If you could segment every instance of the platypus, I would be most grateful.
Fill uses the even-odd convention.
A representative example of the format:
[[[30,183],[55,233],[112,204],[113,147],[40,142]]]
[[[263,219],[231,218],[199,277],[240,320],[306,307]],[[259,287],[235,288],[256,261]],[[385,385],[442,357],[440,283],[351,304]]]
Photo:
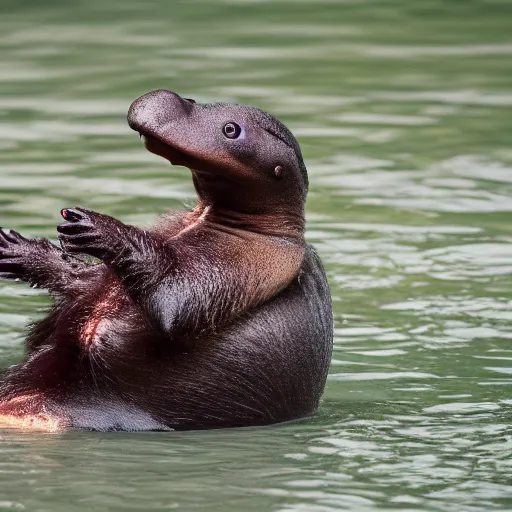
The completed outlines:
[[[27,239],[14,230],[0,230],[0,278],[19,280],[49,291],[54,300],[48,315],[31,326],[26,339],[26,359],[0,373],[0,424],[48,431],[81,428],[104,431],[125,430],[182,430],[266,425],[312,415],[318,406],[326,381],[332,348],[332,310],[328,283],[319,256],[304,238],[308,176],[298,143],[289,130],[276,118],[252,106],[222,103],[200,104],[167,90],[155,90],[135,99],[128,112],[128,125],[139,134],[147,149],[175,165],[189,168],[199,201],[191,210],[166,212],[148,229],[128,225],[112,217],[81,207],[64,208],[61,213],[64,220],[58,227],[60,247],[45,239]]]

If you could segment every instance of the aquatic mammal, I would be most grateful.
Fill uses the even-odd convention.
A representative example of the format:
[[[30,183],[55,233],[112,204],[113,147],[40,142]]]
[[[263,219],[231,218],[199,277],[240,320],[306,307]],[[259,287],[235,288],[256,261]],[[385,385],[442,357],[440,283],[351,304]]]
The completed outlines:
[[[0,277],[21,280],[49,291],[55,301],[46,317],[31,326],[26,342],[26,360],[0,373],[0,424],[56,431],[71,427],[101,430],[146,430],[193,429],[263,425],[306,416],[315,412],[324,388],[332,349],[332,318],[330,294],[323,267],[315,251],[304,241],[304,207],[309,180],[297,141],[279,120],[254,107],[231,104],[199,104],[165,89],[144,94],[131,105],[128,115],[129,126],[139,133],[148,150],[190,170],[199,201],[191,211],[171,211],[159,218],[148,230],[125,224],[110,216],[79,207],[62,209],[63,223],[57,227],[61,248],[44,239],[28,239],[13,230],[0,229]],[[82,255],[98,258],[98,264],[85,261]]]

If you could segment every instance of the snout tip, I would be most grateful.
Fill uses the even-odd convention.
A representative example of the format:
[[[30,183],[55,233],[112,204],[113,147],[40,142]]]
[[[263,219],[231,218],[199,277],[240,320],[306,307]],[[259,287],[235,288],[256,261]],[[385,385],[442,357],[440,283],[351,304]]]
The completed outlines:
[[[133,130],[138,131],[148,125],[161,125],[165,122],[180,117],[186,113],[195,103],[193,100],[185,99],[172,91],[164,89],[159,89],[147,93],[136,99],[131,105],[128,112],[127,119],[129,125]]]

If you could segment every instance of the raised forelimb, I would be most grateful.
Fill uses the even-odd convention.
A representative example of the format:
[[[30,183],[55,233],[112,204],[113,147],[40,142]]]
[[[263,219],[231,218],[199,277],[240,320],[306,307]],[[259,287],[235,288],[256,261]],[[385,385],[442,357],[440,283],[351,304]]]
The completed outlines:
[[[14,230],[0,228],[0,277],[8,279],[23,281],[35,287],[45,288],[54,293],[64,295],[82,285],[80,277],[92,267],[76,257],[66,253],[46,239],[27,239]]]
[[[161,244],[150,232],[124,223],[110,216],[98,213],[81,207],[64,209],[60,212],[66,221],[57,227],[60,243],[66,252],[87,254],[99,259],[104,263],[114,269],[124,283],[130,288],[143,288],[148,286],[152,274],[157,281],[161,278],[160,272],[162,263]]]
[[[270,298],[286,287],[299,272],[305,250],[303,241],[284,239],[225,229],[213,223],[202,220],[184,229],[173,237],[162,237],[161,233],[148,231],[125,224],[111,217],[81,208],[65,209],[62,213],[67,222],[57,227],[64,250],[75,253],[85,253],[99,258],[114,270],[132,298],[145,312],[156,328],[173,338],[183,339],[202,331],[212,330]]]

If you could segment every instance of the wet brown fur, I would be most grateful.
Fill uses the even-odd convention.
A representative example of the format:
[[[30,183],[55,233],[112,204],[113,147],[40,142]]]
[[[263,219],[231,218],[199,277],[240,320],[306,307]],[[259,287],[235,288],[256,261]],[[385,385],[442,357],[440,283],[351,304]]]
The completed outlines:
[[[48,288],[55,301],[47,316],[32,327],[26,341],[26,360],[0,374],[0,425],[56,431],[70,426],[102,430],[156,430],[227,427],[268,424],[309,415],[316,410],[325,383],[332,347],[332,319],[329,290],[320,260],[312,248],[304,242],[304,202],[308,183],[297,143],[283,125],[255,108],[225,105],[197,106],[168,91],[157,91],[142,97],[132,105],[129,116],[130,126],[146,136],[148,149],[192,170],[199,201],[195,208],[188,212],[172,211],[158,219],[153,228],[143,230],[84,208],[62,210],[66,222],[59,226],[62,250],[45,240],[28,240],[13,231],[0,231],[0,271],[3,277],[21,279],[33,285]],[[246,141],[224,141],[217,133],[224,122],[238,119],[245,123]],[[88,264],[73,253],[90,255],[102,260],[97,264]],[[191,125],[200,131],[196,138],[180,134]],[[271,174],[276,164],[284,167],[284,178]]]

